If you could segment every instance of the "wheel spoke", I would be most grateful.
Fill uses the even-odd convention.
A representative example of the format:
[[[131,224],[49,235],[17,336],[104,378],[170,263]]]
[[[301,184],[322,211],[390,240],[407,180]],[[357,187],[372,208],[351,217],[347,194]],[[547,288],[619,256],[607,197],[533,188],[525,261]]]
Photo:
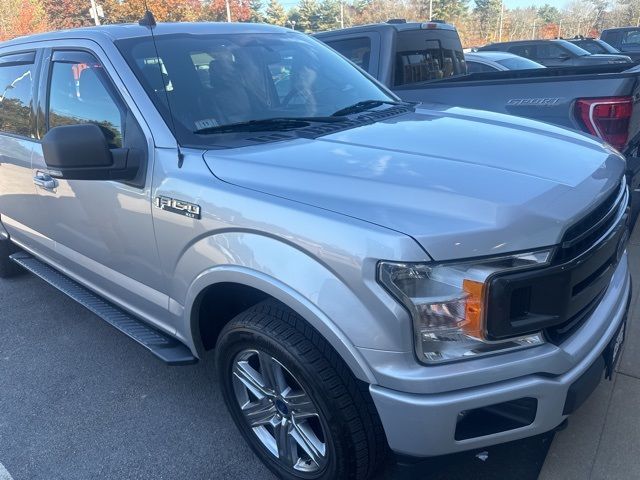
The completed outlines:
[[[324,462],[325,447],[323,443],[319,441],[311,428],[306,423],[299,424],[293,423],[293,428],[291,432],[291,435],[314,463],[320,468]]]
[[[269,393],[265,387],[263,378],[262,378],[261,374],[251,367],[247,361],[240,361],[235,363],[233,370],[233,374],[256,398],[260,399],[269,395]]]
[[[288,466],[293,467],[297,461],[297,454],[295,446],[296,441],[294,439],[291,434],[291,430],[292,424],[287,420],[283,418],[281,421],[276,424],[274,428],[276,441],[278,449],[278,458]]]
[[[242,409],[251,427],[257,427],[263,425],[269,424],[277,413],[276,409],[271,399],[265,397],[257,401],[248,404]]]
[[[284,375],[282,367],[274,358],[264,352],[260,352],[259,355],[260,366],[261,372],[267,387],[273,391],[280,394],[286,391],[288,387]]]
[[[298,394],[284,397],[292,411],[292,415],[297,421],[312,417],[317,417],[318,415],[317,411],[311,400],[307,394],[303,392]]]

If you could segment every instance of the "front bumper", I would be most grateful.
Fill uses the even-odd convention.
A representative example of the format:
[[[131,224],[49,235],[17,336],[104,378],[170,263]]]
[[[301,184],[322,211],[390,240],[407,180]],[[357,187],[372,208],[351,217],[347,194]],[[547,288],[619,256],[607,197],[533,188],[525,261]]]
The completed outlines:
[[[606,321],[608,326],[593,348],[570,369],[561,375],[534,374],[481,386],[436,394],[421,394],[405,393],[375,385],[369,388],[384,427],[389,445],[396,453],[417,457],[423,457],[447,454],[515,440],[546,432],[558,426],[567,416],[565,409],[568,393],[574,383],[579,384],[598,370],[604,351],[616,334],[626,316],[631,292],[631,281],[625,268],[625,277],[618,292],[619,301],[606,311],[597,308],[593,316],[607,317],[598,319],[592,317],[585,323]],[[467,411],[518,400],[524,398],[537,400],[533,420],[528,425],[494,433],[456,441],[456,431],[461,412]],[[468,369],[472,363],[460,362],[459,368]],[[603,370],[595,381],[586,382],[595,387],[602,375]]]

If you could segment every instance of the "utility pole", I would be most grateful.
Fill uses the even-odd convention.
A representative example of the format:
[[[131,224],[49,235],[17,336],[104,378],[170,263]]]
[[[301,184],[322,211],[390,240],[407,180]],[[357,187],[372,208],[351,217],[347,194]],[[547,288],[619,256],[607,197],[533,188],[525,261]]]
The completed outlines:
[[[533,23],[532,34],[532,39],[534,39],[535,41],[536,33],[536,21],[535,19]]]
[[[97,5],[95,0],[91,0],[91,5],[90,14],[92,18],[93,18],[96,26],[98,26],[101,24],[100,19],[101,16],[103,16],[102,8]]]
[[[433,18],[433,0],[429,0],[429,20],[430,22]]]
[[[344,29],[344,4],[342,0],[340,2],[340,21],[341,29]]]
[[[501,9],[499,23],[499,40],[497,41],[501,42],[502,40],[503,30],[504,10],[504,1],[502,1],[501,4]]]
[[[559,20],[558,33],[558,38],[562,38],[561,34],[562,30],[562,19]]]
[[[231,14],[229,0],[225,0],[226,8],[227,22],[231,22]]]

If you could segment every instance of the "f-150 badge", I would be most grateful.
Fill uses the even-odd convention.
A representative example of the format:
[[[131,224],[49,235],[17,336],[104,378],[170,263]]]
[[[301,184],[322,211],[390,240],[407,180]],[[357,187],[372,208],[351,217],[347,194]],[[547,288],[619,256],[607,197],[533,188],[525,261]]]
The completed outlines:
[[[201,208],[199,205],[168,197],[162,196],[156,197],[154,202],[156,207],[166,211],[179,214],[190,218],[197,219],[201,219]]]

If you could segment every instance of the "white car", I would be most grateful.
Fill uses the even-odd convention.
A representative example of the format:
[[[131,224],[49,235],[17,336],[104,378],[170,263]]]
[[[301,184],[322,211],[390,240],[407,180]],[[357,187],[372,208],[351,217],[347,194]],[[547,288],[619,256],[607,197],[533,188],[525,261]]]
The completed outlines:
[[[502,71],[545,68],[545,66],[534,61],[514,54],[503,52],[484,51],[480,52],[465,53],[465,58],[468,73],[478,73]]]

